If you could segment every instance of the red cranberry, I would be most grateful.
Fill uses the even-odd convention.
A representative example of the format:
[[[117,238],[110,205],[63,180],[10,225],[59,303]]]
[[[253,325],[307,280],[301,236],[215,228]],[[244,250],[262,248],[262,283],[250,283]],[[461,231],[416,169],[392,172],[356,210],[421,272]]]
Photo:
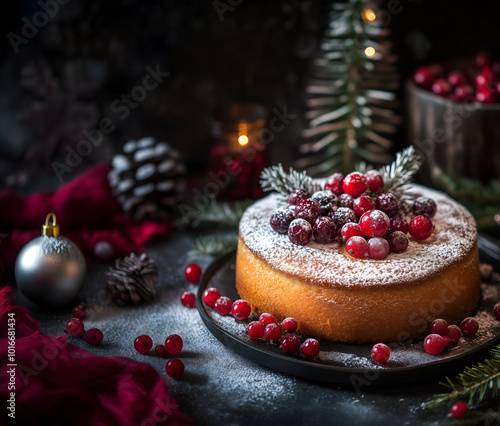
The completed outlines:
[[[387,214],[389,217],[393,217],[399,212],[400,204],[398,199],[391,193],[382,193],[377,196],[376,202],[376,206],[377,210],[380,210]]]
[[[456,87],[455,92],[459,101],[463,101],[474,96],[474,89],[469,85],[463,84]]]
[[[286,208],[279,208],[272,213],[270,220],[270,224],[273,230],[281,234],[286,234],[288,230],[290,224],[294,218],[294,212]]]
[[[370,170],[364,175],[367,179],[369,187],[370,192],[374,193],[377,192],[382,189],[384,183],[382,174],[379,171],[375,170]]]
[[[353,172],[346,176],[343,182],[343,188],[344,192],[354,197],[358,197],[360,195],[368,189],[368,182],[366,177],[361,173],[357,172]]]
[[[147,354],[150,350],[152,347],[152,343],[153,345],[152,339],[147,335],[141,335],[136,338],[134,342],[134,347],[139,353],[143,354]]]
[[[249,303],[245,300],[240,299],[238,300],[237,300],[233,303],[231,312],[234,318],[238,320],[243,321],[247,319],[250,316],[251,312],[251,307]]]
[[[312,233],[312,228],[311,224],[307,221],[299,218],[292,221],[288,230],[288,236],[290,241],[295,244],[300,245],[306,245],[309,243]]]
[[[444,349],[445,347],[445,343],[441,335],[435,334],[430,334],[425,338],[424,343],[424,348],[426,352],[432,355],[436,355],[441,353]]]
[[[450,85],[455,86],[461,85],[465,83],[466,79],[465,75],[462,72],[458,71],[453,71],[449,73],[448,77],[448,81]]]
[[[264,336],[265,326],[258,321],[253,321],[248,325],[247,329],[247,333],[250,338],[255,339],[259,339]]]
[[[496,91],[497,95],[500,94],[500,83],[499,81],[496,85]]]
[[[309,338],[304,341],[304,342],[302,346],[302,353],[307,357],[312,358],[316,357],[319,353],[319,348],[320,346],[319,341],[313,338]]]
[[[211,287],[211,288],[206,289],[203,294],[203,300],[207,306],[214,308],[212,307],[214,307],[217,300],[221,295],[219,291],[215,288]]]
[[[363,233],[359,224],[357,223],[347,223],[342,227],[341,232],[342,238],[344,242],[345,242],[349,239],[354,236],[364,237],[364,233]]]
[[[78,319],[83,320],[86,318],[86,308],[82,305],[78,305],[73,308],[73,317]]]
[[[275,317],[271,314],[267,313],[262,313],[259,318],[259,322],[265,326],[272,323],[277,323],[277,321]]]
[[[368,246],[367,253],[371,259],[380,260],[386,258],[389,253],[390,248],[388,242],[384,238],[377,237],[371,238],[368,242]]]
[[[432,222],[425,216],[420,215],[413,218],[410,223],[409,228],[409,233],[417,240],[424,240],[428,238],[432,234],[433,228]]]
[[[295,334],[287,334],[280,338],[280,347],[285,353],[292,354],[298,351],[300,347],[301,341],[299,337]]]
[[[390,223],[389,232],[399,231],[405,234],[409,233],[408,232],[408,225],[405,219],[401,217],[394,217],[390,219]]]
[[[231,311],[232,307],[232,302],[230,298],[224,296],[220,296],[215,303],[214,307],[217,313],[223,316],[229,315]]]
[[[165,346],[166,350],[170,357],[171,356],[175,356],[179,354],[182,350],[183,346],[183,340],[179,335],[175,334],[168,336],[165,341]]]
[[[473,317],[468,317],[463,320],[460,325],[461,330],[465,336],[471,337],[475,336],[479,328],[479,325],[476,319],[472,318]]]
[[[499,320],[500,320],[500,302],[499,302],[494,306],[493,311],[493,313],[496,319]]]
[[[178,359],[171,359],[167,362],[166,367],[166,371],[169,376],[175,379],[180,379],[182,376],[184,372],[185,367],[182,361]]]
[[[476,96],[476,100],[481,103],[494,103],[496,100],[496,96],[494,92],[488,88],[486,87],[481,87],[477,92]]]
[[[413,206],[413,210],[415,215],[422,215],[430,219],[434,217],[436,213],[437,209],[436,203],[431,198],[425,197],[418,197],[414,202]]]
[[[475,58],[475,62],[477,66],[481,68],[486,67],[491,65],[492,59],[491,55],[487,52],[482,51],[478,53]]]
[[[302,200],[306,199],[310,197],[310,194],[304,189],[297,189],[289,195],[288,200],[288,204],[292,205],[296,205]]]
[[[442,319],[435,319],[432,323],[430,327],[430,330],[432,334],[438,334],[442,336],[443,336],[447,335],[448,331],[448,324],[446,320]]]
[[[333,220],[337,226],[337,229],[341,229],[346,223],[356,223],[357,221],[355,212],[352,209],[344,207],[339,207],[335,212],[333,216]]]
[[[489,68],[486,67],[481,69],[480,73],[476,76],[475,81],[476,86],[479,87],[490,87],[492,84],[495,78],[493,71]]]
[[[84,339],[87,343],[95,346],[100,345],[103,339],[103,335],[102,331],[96,328],[92,328],[85,332],[84,336],[83,337]]]
[[[387,241],[389,245],[390,251],[394,253],[401,253],[405,251],[408,246],[409,242],[406,234],[400,231],[394,231],[387,237]]]
[[[310,199],[305,199],[300,201],[296,206],[295,211],[295,217],[298,219],[303,219],[307,221],[312,225],[313,225],[320,213],[321,208],[318,202],[309,198]]]
[[[185,272],[185,277],[187,281],[193,284],[198,284],[201,278],[202,272],[201,268],[196,264],[191,264],[186,267]]]
[[[447,348],[451,346],[452,345],[452,341],[450,337],[446,335],[442,336],[443,339],[445,344],[445,348]]]
[[[321,244],[327,244],[331,243],[335,240],[337,233],[337,226],[333,219],[329,217],[323,216],[319,216],[316,221],[313,228],[313,234],[315,241]]]
[[[382,237],[388,232],[390,224],[390,220],[388,216],[383,211],[377,210],[373,210],[363,214],[361,218],[359,223],[362,231],[366,235],[370,237]]]
[[[366,253],[368,248],[368,243],[363,237],[355,236],[349,239],[346,243],[346,249],[350,256],[357,258],[363,257]]]
[[[460,339],[462,337],[462,333],[459,327],[455,325],[449,325],[448,328],[447,334],[450,338],[452,341],[452,343],[457,343]]]
[[[436,77],[435,76],[428,67],[420,67],[415,71],[414,75],[414,79],[417,84],[421,87],[425,89],[430,89]]]
[[[343,188],[342,186],[344,178],[344,175],[340,173],[334,173],[327,179],[325,185],[325,189],[328,190],[332,191],[335,195],[340,196],[343,192]]]
[[[288,317],[282,321],[281,325],[285,332],[291,333],[295,333],[298,327],[298,323],[296,319],[292,317]]]
[[[265,328],[264,337],[265,335],[266,341],[267,340],[271,342],[278,342],[282,336],[282,332],[281,328],[278,324],[274,323],[269,323]]]
[[[181,297],[181,301],[182,305],[188,308],[195,308],[196,306],[195,301],[196,303],[196,297],[194,293],[187,291],[186,291],[182,293]]]
[[[371,198],[370,197],[365,195],[362,195],[354,199],[353,205],[353,209],[357,216],[357,217],[361,217],[365,212],[376,209],[375,208],[375,201]]]
[[[371,352],[372,359],[376,362],[380,364],[387,362],[390,357],[390,348],[386,345],[382,343],[378,343],[373,346]]]
[[[78,318],[72,318],[67,322],[66,327],[66,332],[70,335],[74,337],[78,337],[82,335],[84,332],[84,324],[82,320]]]
[[[165,346],[160,344],[159,344],[155,346],[155,353],[159,356],[163,358],[167,358],[169,355],[167,350]]]
[[[352,209],[353,205],[354,198],[348,194],[341,194],[338,199],[338,207],[342,207]]]
[[[453,418],[457,420],[462,419],[464,416],[469,410],[469,409],[466,403],[460,402],[459,403],[455,403],[451,408],[450,412]]]
[[[442,78],[438,78],[440,79],[436,79],[432,85],[431,89],[433,93],[439,96],[445,96],[449,94],[451,90],[451,87],[447,80],[446,80]]]

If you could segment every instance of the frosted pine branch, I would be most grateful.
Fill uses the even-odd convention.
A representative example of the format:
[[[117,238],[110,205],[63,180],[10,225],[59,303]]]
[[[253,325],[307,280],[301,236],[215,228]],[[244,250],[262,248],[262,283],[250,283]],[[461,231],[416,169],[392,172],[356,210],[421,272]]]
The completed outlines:
[[[299,172],[290,167],[289,173],[285,172],[282,165],[278,164],[279,165],[269,167],[263,170],[260,183],[263,190],[266,191],[274,191],[279,193],[283,198],[287,198],[290,193],[297,189],[304,189],[311,194],[322,189],[320,184],[314,181],[315,180],[304,171]]]

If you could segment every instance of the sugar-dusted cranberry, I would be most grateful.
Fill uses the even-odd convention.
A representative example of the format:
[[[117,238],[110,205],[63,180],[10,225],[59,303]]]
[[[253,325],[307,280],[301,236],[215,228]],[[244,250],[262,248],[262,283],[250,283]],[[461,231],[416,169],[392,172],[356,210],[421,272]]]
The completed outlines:
[[[166,367],[166,371],[169,376],[175,379],[180,379],[182,376],[184,372],[185,367],[182,361],[178,359],[171,359],[167,362]]]
[[[273,230],[281,234],[287,234],[290,223],[294,220],[294,212],[286,208],[278,208],[272,213],[270,220],[270,224]]]
[[[425,89],[430,89],[436,77],[431,71],[429,67],[422,66],[424,67],[420,67],[415,71],[414,75],[414,79],[417,84],[421,87]]]
[[[134,342],[134,347],[139,353],[144,354],[148,353],[149,352],[151,348],[153,343],[151,338],[147,335],[141,335],[136,338]]]
[[[413,210],[415,215],[422,215],[428,218],[431,218],[435,216],[437,209],[436,203],[431,198],[427,197],[418,197],[414,202],[413,206]]]
[[[368,240],[368,244],[367,253],[371,259],[380,260],[386,258],[389,253],[390,249],[388,241],[385,238],[375,237]]]
[[[359,223],[362,230],[364,234],[370,237],[382,237],[388,232],[390,224],[390,220],[388,216],[383,211],[379,210],[373,210],[363,214],[360,219]]]
[[[425,338],[424,343],[424,348],[426,352],[432,355],[436,355],[441,353],[444,349],[445,347],[445,343],[441,335],[435,334],[430,334]]]
[[[280,340],[280,347],[285,353],[292,354],[298,351],[300,347],[301,341],[298,335],[294,334],[287,334],[283,336],[282,336]]]
[[[296,319],[292,317],[287,317],[289,318],[285,318],[282,322],[281,325],[284,330],[289,333],[295,333],[298,327],[298,323]]]
[[[448,324],[446,320],[442,319],[435,319],[432,323],[430,327],[430,330],[432,334],[438,334],[442,336],[443,336],[447,335],[448,331]]]
[[[237,300],[233,303],[231,313],[235,319],[242,321],[246,320],[250,315],[251,313],[251,307],[249,303],[245,300],[241,299]]]
[[[366,177],[362,173],[358,172],[352,172],[346,176],[343,182],[343,188],[344,192],[354,197],[358,197],[360,195],[368,189],[368,182]]]
[[[442,336],[443,338],[443,340],[445,344],[445,348],[447,348],[451,346],[452,345],[452,341],[450,337],[447,335]]]
[[[202,271],[200,267],[196,264],[191,264],[186,267],[185,272],[185,277],[187,281],[193,284],[198,284],[200,280],[202,275]]]
[[[390,219],[390,223],[389,232],[399,231],[405,234],[409,233],[408,232],[408,224],[404,218],[400,217],[393,217]]]
[[[399,211],[400,205],[399,201],[394,194],[390,193],[382,193],[377,196],[376,203],[376,209],[384,212],[390,217],[395,216]]]
[[[372,348],[371,353],[372,359],[376,362],[380,364],[387,362],[390,357],[391,351],[390,353],[390,348],[386,345],[382,343],[376,343]]]
[[[262,313],[259,318],[259,322],[265,326],[272,323],[277,323],[277,321],[275,317],[272,314],[268,313]]]
[[[456,93],[458,101],[463,101],[469,98],[475,97],[474,96],[474,91],[473,87],[467,84],[463,84],[458,86],[455,88],[455,95]]]
[[[394,253],[401,253],[405,251],[408,246],[409,242],[406,234],[400,231],[394,231],[387,237],[387,241],[389,245],[390,251]]]
[[[310,223],[303,219],[299,218],[292,221],[288,230],[288,236],[290,241],[295,244],[300,245],[306,245],[310,241],[312,233],[312,227]]]
[[[321,206],[331,205],[332,207],[335,206],[338,200],[337,196],[331,191],[329,190],[324,190],[322,191],[318,191],[314,193],[311,197],[313,200],[317,201],[320,205]]]
[[[309,199],[304,199],[299,202],[296,206],[295,211],[295,217],[298,219],[303,219],[308,221],[312,226],[319,215],[321,210],[320,206],[318,202],[312,199],[308,198]]]
[[[67,322],[66,327],[66,332],[70,335],[74,337],[78,337],[82,335],[84,332],[84,324],[82,320],[78,318],[72,318]]]
[[[159,344],[155,346],[155,353],[159,356],[163,358],[167,358],[169,355],[165,346],[160,344]]]
[[[500,302],[499,302],[494,306],[493,310],[493,314],[497,320],[500,320]]]
[[[492,103],[496,102],[496,96],[494,92],[490,89],[486,87],[482,87],[480,88],[479,88],[476,94],[476,100],[481,103]]]
[[[304,189],[297,189],[291,193],[288,198],[288,204],[293,205],[297,205],[300,201],[305,199],[310,198],[310,194]]]
[[[338,207],[342,207],[352,209],[353,205],[354,198],[348,194],[341,194],[338,198]]]
[[[269,323],[265,328],[264,337],[265,335],[266,341],[267,340],[271,342],[278,342],[280,339],[282,335],[282,330],[280,326],[276,323]]]
[[[102,331],[96,328],[92,328],[85,332],[83,336],[84,339],[87,343],[95,346],[100,345],[103,339],[103,335]]]
[[[309,338],[304,341],[304,342],[302,346],[302,353],[307,357],[312,358],[316,357],[319,353],[319,350],[320,346],[319,341],[313,338]]]
[[[460,325],[460,328],[462,332],[465,336],[471,337],[475,336],[479,328],[479,324],[477,320],[475,318],[469,317],[463,320]]]
[[[364,237],[364,233],[363,233],[359,224],[357,223],[347,223],[342,227],[341,232],[342,240],[345,242],[349,239],[354,236]]]
[[[321,216],[317,218],[317,219],[313,227],[313,234],[315,241],[321,244],[327,244],[332,243],[335,239],[337,235],[338,229],[336,224],[332,218],[325,216]]]
[[[196,297],[194,293],[187,291],[186,291],[182,293],[181,297],[181,301],[182,305],[186,307],[191,309],[196,307]]]
[[[72,312],[74,318],[79,318],[77,319],[84,320],[86,317],[86,308],[82,305],[78,305],[74,307]]]
[[[338,229],[340,229],[347,223],[356,223],[357,221],[355,212],[352,209],[344,207],[339,207],[335,212],[333,218],[333,219],[336,224]]]
[[[451,87],[447,80],[442,78],[437,78],[433,83],[431,88],[432,92],[439,96],[445,96],[449,94],[451,90]]]
[[[483,51],[477,54],[475,58],[475,62],[477,66],[481,68],[486,67],[491,65],[492,61],[492,57],[490,53]]]
[[[220,296],[216,301],[214,305],[214,307],[217,313],[223,316],[229,315],[231,311],[232,307],[232,302],[230,298],[224,296]]]
[[[366,195],[362,195],[354,199],[353,205],[353,209],[359,219],[366,211],[374,210],[375,208],[375,201],[370,197]]]
[[[463,418],[465,414],[469,411],[468,405],[467,404],[462,402],[459,402],[454,404],[451,408],[450,412],[452,416],[454,419],[459,420]]]
[[[433,226],[431,220],[426,217],[422,215],[420,215],[413,218],[410,223],[409,228],[409,233],[417,240],[423,240],[427,239],[431,235],[433,230]]]
[[[370,192],[374,193],[377,192],[383,188],[384,182],[382,174],[379,171],[375,170],[370,170],[364,174],[367,179],[368,183]]]
[[[169,356],[174,356],[179,355],[183,348],[183,340],[179,335],[175,334],[174,334],[167,337],[164,345]]]
[[[465,75],[462,72],[458,71],[453,71],[449,73],[448,77],[448,81],[450,85],[455,86],[461,85],[465,83],[466,79]]]
[[[343,193],[343,189],[342,185],[344,180],[344,175],[340,173],[335,173],[331,175],[331,176],[327,178],[325,185],[325,189],[328,190],[332,191],[335,195],[339,196]]]
[[[249,337],[256,340],[262,338],[264,335],[265,326],[258,321],[253,321],[248,325],[247,329],[247,333]]]
[[[452,341],[452,343],[457,343],[460,339],[462,337],[462,333],[459,327],[455,325],[449,325],[448,328],[447,334],[450,338]]]
[[[213,308],[214,307],[217,300],[221,295],[219,291],[215,288],[211,287],[207,289],[206,289],[203,294],[203,300],[206,305]]]
[[[368,244],[366,240],[362,237],[356,236],[352,236],[346,243],[346,249],[349,255],[355,258],[363,257],[366,253],[368,248]]]

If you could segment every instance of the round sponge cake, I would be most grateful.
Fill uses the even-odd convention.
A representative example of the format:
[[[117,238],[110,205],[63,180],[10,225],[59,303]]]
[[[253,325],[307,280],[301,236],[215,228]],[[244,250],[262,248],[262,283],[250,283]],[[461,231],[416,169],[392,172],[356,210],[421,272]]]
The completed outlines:
[[[418,196],[422,195],[434,199],[438,207],[436,215],[432,220],[435,227],[433,234],[425,241],[410,240],[407,250],[399,254],[389,254],[385,260],[355,259],[348,255],[343,246],[336,243],[324,245],[311,241],[307,246],[299,246],[290,242],[287,235],[278,234],[270,226],[269,221],[274,210],[281,205],[279,195],[273,194],[255,203],[246,210],[240,222],[240,234],[236,265],[236,287],[241,297],[249,302],[256,313],[270,312],[280,321],[289,316],[296,318],[299,324],[299,332],[318,338],[353,343],[402,341],[428,332],[429,323],[436,318],[443,318],[451,324],[459,322],[473,310],[479,300],[480,280],[476,225],[472,215],[461,205],[442,193],[415,184],[411,190]]]

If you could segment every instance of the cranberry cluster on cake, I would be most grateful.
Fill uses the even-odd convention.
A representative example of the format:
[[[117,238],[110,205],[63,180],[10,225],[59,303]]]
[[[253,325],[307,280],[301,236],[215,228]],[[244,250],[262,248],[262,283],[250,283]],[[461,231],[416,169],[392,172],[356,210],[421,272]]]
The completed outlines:
[[[344,243],[348,254],[354,258],[368,257],[372,259],[385,259],[389,253],[403,253],[409,245],[408,232],[416,240],[425,240],[433,233],[432,219],[436,213],[437,207],[433,199],[426,197],[418,197],[411,206],[399,199],[392,192],[383,192],[384,182],[382,174],[374,169],[364,173],[354,172],[345,176],[340,173],[335,173],[327,179],[322,190],[309,194],[304,188],[298,188],[288,195],[288,206],[276,209],[271,216],[270,223],[273,230],[281,234],[287,234],[290,241],[297,245],[307,245],[312,239],[320,244]]]

